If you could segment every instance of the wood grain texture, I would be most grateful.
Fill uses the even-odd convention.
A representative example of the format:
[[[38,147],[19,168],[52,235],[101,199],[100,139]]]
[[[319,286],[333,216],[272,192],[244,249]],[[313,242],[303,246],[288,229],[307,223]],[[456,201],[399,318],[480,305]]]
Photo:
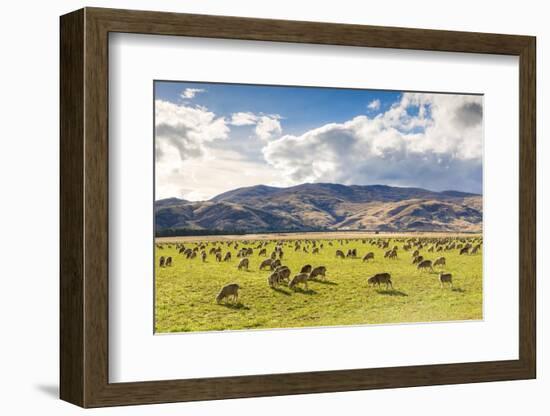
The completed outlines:
[[[520,36],[289,21],[88,8],[61,17],[61,398],[81,406],[89,407],[313,393],[523,379],[536,376],[535,289],[536,210],[535,177],[535,109],[535,37]],[[520,315],[519,360],[351,370],[127,383],[108,383],[108,117],[108,32],[113,32],[305,43],[513,55],[520,57],[520,190],[520,267],[519,271]]]
[[[60,398],[82,406],[84,404],[83,379],[85,372],[83,356],[84,344],[84,318],[83,309],[84,299],[83,276],[84,235],[83,222],[84,212],[82,208],[84,193],[83,174],[84,160],[83,155],[84,121],[83,106],[84,80],[83,76],[84,62],[84,11],[78,11],[61,19],[60,26],[60,142],[60,360]]]

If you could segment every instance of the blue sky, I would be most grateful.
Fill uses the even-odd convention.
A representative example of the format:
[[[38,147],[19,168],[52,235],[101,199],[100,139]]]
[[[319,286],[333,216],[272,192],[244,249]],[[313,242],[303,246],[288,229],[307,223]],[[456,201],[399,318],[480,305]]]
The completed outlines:
[[[211,111],[219,115],[228,116],[236,112],[249,112],[271,114],[278,114],[282,117],[281,124],[287,134],[300,134],[305,131],[323,124],[334,122],[343,122],[355,116],[365,114],[375,115],[386,110],[402,96],[401,92],[354,89],[290,87],[235,84],[164,82],[157,81],[155,85],[155,98],[177,103],[183,103],[190,100],[182,99],[181,94],[184,89],[205,89],[203,93],[197,93],[192,100],[195,105],[205,106]],[[368,104],[375,100],[379,100],[381,104],[377,110],[367,108]]]
[[[177,197],[193,200],[208,199],[226,190],[258,184],[289,186],[305,182],[332,182],[352,185],[385,184],[397,186],[416,186],[436,190],[453,189],[480,193],[482,173],[482,97],[469,95],[403,93],[395,91],[208,83],[155,81],[156,147],[156,198]]]

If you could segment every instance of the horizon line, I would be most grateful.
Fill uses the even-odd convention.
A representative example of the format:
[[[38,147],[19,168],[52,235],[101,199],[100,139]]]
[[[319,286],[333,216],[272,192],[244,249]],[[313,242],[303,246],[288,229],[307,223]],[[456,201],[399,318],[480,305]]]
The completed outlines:
[[[215,195],[208,199],[196,200],[188,200],[181,197],[171,196],[153,200],[157,202],[169,199],[174,199],[183,200],[191,202],[206,202],[226,193],[242,189],[252,188],[262,186],[262,187],[280,189],[280,190],[293,188],[304,185],[337,185],[345,187],[382,187],[408,189],[416,189],[436,193],[456,192],[478,196],[483,196],[482,193],[463,191],[455,189],[449,189],[438,191],[433,190],[416,186],[408,186],[388,185],[380,184],[358,185],[347,185],[339,183],[323,182],[306,182],[299,184],[285,187],[279,186],[266,185],[261,183],[259,184],[239,187],[227,190]]]

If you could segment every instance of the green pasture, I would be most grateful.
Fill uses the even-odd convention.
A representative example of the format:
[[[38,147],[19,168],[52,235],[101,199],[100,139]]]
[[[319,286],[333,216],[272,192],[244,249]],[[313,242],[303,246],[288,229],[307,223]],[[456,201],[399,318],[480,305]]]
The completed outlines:
[[[217,262],[214,255],[209,255],[204,263],[199,256],[191,260],[178,253],[175,243],[157,245],[155,273],[155,330],[160,333],[198,331],[286,328],[323,326],[470,320],[482,319],[482,254],[460,255],[457,249],[436,253],[427,253],[428,243],[419,253],[431,261],[442,255],[448,260],[445,268],[436,268],[436,272],[418,271],[411,258],[412,251],[404,251],[405,238],[389,239],[390,247],[399,246],[397,260],[384,259],[385,249],[377,248],[376,238],[365,240],[316,240],[324,245],[319,254],[311,254],[311,245],[302,240],[302,246],[308,247],[309,253],[294,250],[294,241],[288,240],[283,243],[284,256],[282,263],[290,268],[293,276],[298,273],[303,265],[327,266],[326,280],[309,281],[307,289],[291,290],[284,285],[274,289],[268,286],[267,281],[270,271],[259,271],[259,264],[267,257],[260,257],[256,248],[250,258],[250,270],[237,271],[237,250],[228,247],[226,242],[208,242],[206,253],[216,244],[221,246],[224,255],[229,249],[234,257],[228,262]],[[224,301],[217,305],[215,298],[221,287],[230,283],[238,283],[241,287],[238,302]],[[392,275],[393,289],[367,287],[367,278],[383,271]],[[438,271],[450,272],[453,276],[453,287],[441,288],[438,279]],[[335,250],[340,249],[346,253],[349,248],[357,248],[358,258],[335,258]],[[159,267],[159,256],[170,256],[174,259],[171,267]],[[374,261],[363,263],[362,256],[371,250],[375,255]],[[239,247],[256,247],[260,241],[248,241],[246,245],[239,241]],[[276,242],[271,240],[267,247],[268,255],[272,252]],[[193,248],[197,243],[182,242],[187,247]]]

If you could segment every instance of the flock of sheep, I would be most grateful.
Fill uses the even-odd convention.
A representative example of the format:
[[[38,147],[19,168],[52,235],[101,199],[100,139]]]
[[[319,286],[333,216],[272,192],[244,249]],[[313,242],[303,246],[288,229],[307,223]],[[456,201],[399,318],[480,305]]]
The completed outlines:
[[[301,284],[308,291],[308,281],[314,281],[321,278],[326,279],[327,268],[322,265],[314,267],[310,264],[305,264],[293,278],[289,267],[282,264],[285,257],[285,250],[289,249],[297,252],[317,254],[330,249],[336,241],[342,245],[359,241],[350,239],[330,240],[326,244],[318,240],[306,239],[302,240],[281,240],[259,241],[254,248],[247,246],[252,243],[247,241],[203,242],[194,243],[192,247],[181,243],[176,243],[176,248],[182,258],[191,260],[198,257],[206,263],[208,256],[213,256],[217,262],[228,262],[232,260],[232,250],[236,250],[236,256],[239,260],[237,270],[249,270],[251,259],[255,254],[260,258],[259,270],[268,270],[267,284],[272,289],[284,284],[295,291]],[[431,238],[427,237],[412,237],[410,238],[375,238],[359,240],[364,244],[369,244],[384,250],[384,259],[394,260],[405,253],[411,252],[411,263],[417,270],[434,272],[434,268],[439,268],[438,278],[441,289],[446,285],[452,287],[452,274],[440,270],[448,265],[445,256],[439,256],[433,261],[420,254],[422,250],[428,253],[440,253],[458,250],[459,255],[476,255],[481,250],[482,238],[450,237]],[[215,299],[219,304],[224,299],[238,302],[240,285],[235,282],[222,287]],[[369,287],[385,285],[386,289],[394,289],[390,273],[384,272],[375,274],[366,280]],[[335,249],[335,256],[342,259],[359,258],[357,248],[349,248],[346,253],[341,249]],[[171,256],[159,256],[159,267],[170,267],[174,263]],[[370,251],[362,255],[362,262],[374,261],[374,252]],[[166,243],[157,243],[157,249],[163,250]],[[269,243],[275,243],[274,249],[268,254]]]

